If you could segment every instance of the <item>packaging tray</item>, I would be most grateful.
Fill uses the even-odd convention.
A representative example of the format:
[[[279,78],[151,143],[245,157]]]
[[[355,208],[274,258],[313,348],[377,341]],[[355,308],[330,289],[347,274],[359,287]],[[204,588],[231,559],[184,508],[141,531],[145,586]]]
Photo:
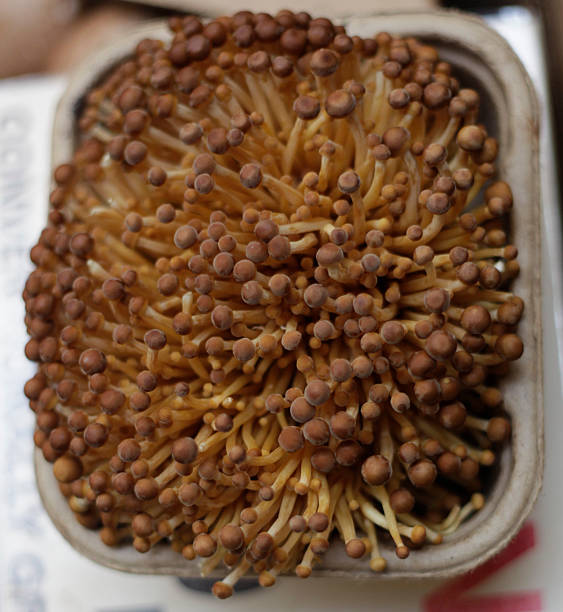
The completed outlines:
[[[537,103],[529,78],[508,43],[477,18],[453,11],[434,11],[410,13],[387,13],[343,20],[350,33],[366,36],[381,31],[405,36],[411,35],[437,46],[441,57],[450,63],[463,84],[478,89],[482,99],[482,119],[490,133],[499,139],[498,176],[510,183],[516,200],[510,222],[512,240],[518,245],[521,272],[513,285],[513,291],[523,298],[526,305],[519,329],[525,348],[522,358],[513,363],[509,374],[501,383],[506,409],[512,419],[512,443],[499,457],[497,470],[484,507],[439,546],[427,545],[404,560],[397,559],[391,548],[381,548],[389,566],[385,572],[374,575],[365,559],[353,560],[346,556],[341,543],[335,543],[311,576],[342,576],[377,580],[448,577],[468,571],[490,558],[509,542],[530,512],[541,487],[543,468],[543,409],[541,307],[540,201]],[[142,556],[131,546],[108,548],[102,543],[97,532],[85,529],[76,521],[52,474],[52,468],[36,449],[35,464],[37,481],[42,501],[55,526],[76,550],[98,563],[127,572],[200,577],[198,563],[186,561],[167,546],[158,546]],[[137,42],[146,37],[170,39],[165,23],[159,20],[137,28],[81,65],[72,77],[57,110],[54,127],[52,161],[54,167],[71,157],[77,139],[76,122],[84,95],[117,63],[129,55]]]

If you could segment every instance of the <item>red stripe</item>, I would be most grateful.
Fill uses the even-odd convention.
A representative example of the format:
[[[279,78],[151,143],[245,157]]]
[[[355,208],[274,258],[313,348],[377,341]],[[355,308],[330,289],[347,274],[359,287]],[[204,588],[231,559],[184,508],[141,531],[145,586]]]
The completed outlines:
[[[541,595],[539,591],[527,591],[508,594],[487,596],[463,599],[447,602],[443,600],[439,601],[426,601],[424,608],[425,612],[539,612],[543,609]]]
[[[534,547],[536,543],[535,530],[532,523],[526,523],[518,534],[505,549],[493,558],[469,573],[448,582],[425,598],[423,605],[424,612],[537,612],[543,610],[540,591],[526,591],[519,593],[495,595],[471,598],[461,599],[462,595],[475,586],[481,583],[526,552]]]

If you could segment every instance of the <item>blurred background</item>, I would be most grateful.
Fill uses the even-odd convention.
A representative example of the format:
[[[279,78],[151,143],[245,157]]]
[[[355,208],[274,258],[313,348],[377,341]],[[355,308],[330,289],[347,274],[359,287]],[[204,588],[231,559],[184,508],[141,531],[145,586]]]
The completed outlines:
[[[0,0],[0,612],[163,612],[244,610],[250,612],[301,610],[384,610],[388,612],[561,612],[563,608],[563,585],[560,562],[563,539],[561,470],[563,451],[560,436],[563,426],[561,382],[563,378],[563,271],[560,173],[563,146],[563,0],[521,2],[486,0],[245,0],[147,0],[143,2],[76,0]],[[356,582],[351,590],[345,579],[300,581],[283,577],[273,591],[251,590],[223,603],[208,594],[188,589],[173,577],[127,575],[96,565],[73,550],[52,525],[41,505],[35,482],[32,460],[33,417],[22,398],[23,383],[35,369],[22,355],[25,336],[21,288],[31,265],[27,254],[44,224],[50,177],[51,132],[54,110],[74,68],[86,57],[140,22],[183,11],[204,15],[228,14],[242,8],[276,13],[280,8],[295,8],[319,16],[371,15],[381,11],[430,10],[449,7],[479,14],[513,46],[527,70],[537,92],[540,109],[540,158],[542,198],[543,278],[540,290],[543,299],[544,385],[546,420],[546,466],[543,491],[528,524],[508,549],[457,589],[438,580],[404,584]]]

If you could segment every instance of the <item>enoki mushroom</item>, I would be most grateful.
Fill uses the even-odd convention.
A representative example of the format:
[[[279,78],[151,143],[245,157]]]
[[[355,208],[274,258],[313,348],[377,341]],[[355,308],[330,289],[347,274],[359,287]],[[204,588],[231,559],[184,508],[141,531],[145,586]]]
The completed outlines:
[[[328,549],[331,536],[337,531],[350,558],[367,557],[374,572],[386,569],[380,541],[391,541],[400,559],[426,543],[437,544],[483,505],[487,471],[510,431],[497,381],[524,348],[515,331],[524,303],[506,289],[518,270],[516,247],[507,243],[506,218],[514,200],[506,182],[492,182],[498,145],[478,121],[479,95],[461,86],[432,47],[383,33],[370,40],[350,36],[329,21],[283,10],[275,17],[243,12],[204,24],[194,17],[171,19],[172,43],[143,39],[133,56],[88,94],[80,121],[81,139],[72,161],[55,169],[48,225],[30,255],[36,267],[25,284],[27,357],[38,364],[38,372],[24,387],[37,419],[35,438],[78,520],[112,546],[128,540],[141,553],[164,541],[188,560],[200,557],[204,576],[221,567],[227,576],[212,587],[218,598],[229,597],[237,580],[252,569],[266,587],[285,571],[306,578]]]

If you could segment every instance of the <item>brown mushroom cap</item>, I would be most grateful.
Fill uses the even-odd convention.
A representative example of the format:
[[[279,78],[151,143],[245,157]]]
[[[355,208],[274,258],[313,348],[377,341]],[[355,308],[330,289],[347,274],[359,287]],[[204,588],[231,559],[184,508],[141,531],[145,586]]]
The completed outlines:
[[[391,475],[391,467],[388,460],[381,455],[371,455],[362,465],[361,472],[364,480],[371,485],[381,485],[387,482]]]

